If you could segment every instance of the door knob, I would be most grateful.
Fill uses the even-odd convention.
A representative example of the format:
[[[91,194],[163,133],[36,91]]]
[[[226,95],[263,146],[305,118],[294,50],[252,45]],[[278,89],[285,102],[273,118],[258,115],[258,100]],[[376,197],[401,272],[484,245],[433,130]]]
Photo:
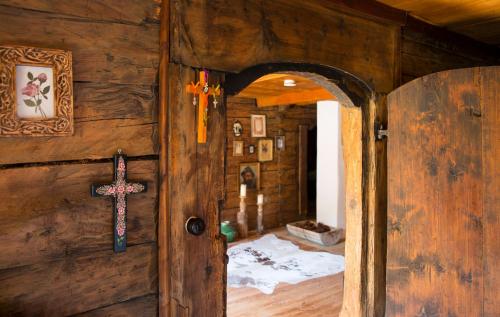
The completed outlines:
[[[206,227],[205,223],[202,219],[198,217],[192,216],[187,220],[185,224],[185,228],[187,232],[196,236],[197,236],[201,235],[205,230],[205,226]]]

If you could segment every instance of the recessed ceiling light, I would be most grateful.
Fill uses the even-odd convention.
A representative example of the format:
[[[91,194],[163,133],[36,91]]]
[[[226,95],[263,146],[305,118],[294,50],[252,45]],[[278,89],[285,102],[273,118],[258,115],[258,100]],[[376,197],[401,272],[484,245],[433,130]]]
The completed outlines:
[[[284,86],[287,87],[295,87],[296,85],[296,84],[295,80],[291,79],[285,79],[284,82]]]

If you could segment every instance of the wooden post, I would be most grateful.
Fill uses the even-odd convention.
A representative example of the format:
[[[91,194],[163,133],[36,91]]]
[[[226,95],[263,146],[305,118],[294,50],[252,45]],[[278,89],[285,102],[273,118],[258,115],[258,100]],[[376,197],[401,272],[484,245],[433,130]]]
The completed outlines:
[[[158,225],[158,288],[159,292],[158,301],[159,316],[170,316],[170,265],[168,249],[170,230],[170,224],[168,214],[168,199],[169,195],[168,178],[168,145],[169,127],[168,123],[169,73],[169,64],[170,56],[169,52],[170,8],[170,0],[162,0],[161,6],[160,27],[160,55],[159,78],[159,111],[158,118],[160,153],[159,154],[159,196]]]
[[[248,217],[246,213],[246,207],[245,196],[240,196],[240,210],[237,215],[237,217],[238,231],[241,238],[246,238],[248,235]]]

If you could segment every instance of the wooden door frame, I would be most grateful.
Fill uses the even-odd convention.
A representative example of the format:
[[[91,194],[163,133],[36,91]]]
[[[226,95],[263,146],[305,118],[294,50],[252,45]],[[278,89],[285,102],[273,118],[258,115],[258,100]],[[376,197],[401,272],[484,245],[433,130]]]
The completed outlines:
[[[375,316],[382,297],[385,306],[385,296],[380,296],[375,293],[385,292],[385,280],[385,254],[373,254],[385,252],[382,248],[373,246],[377,241],[384,238],[385,230],[376,229],[372,227],[373,220],[386,212],[378,201],[378,196],[384,195],[385,189],[375,177],[380,176],[379,162],[383,161],[384,152],[375,146],[375,122],[378,110],[377,105],[380,100],[369,85],[349,73],[333,67],[312,64],[296,63],[270,63],[248,68],[237,74],[227,74],[225,82],[225,94],[235,94],[256,79],[268,73],[281,72],[293,72],[312,79],[334,94],[342,102],[348,105],[360,107],[362,112],[362,214],[360,218],[362,230],[356,249],[360,249],[357,287],[349,290],[355,297],[356,307],[343,315],[350,316]],[[170,276],[171,230],[169,203],[169,159],[168,146],[171,133],[168,115],[169,111],[169,68],[170,56],[169,52],[170,30],[170,1],[162,1],[160,35],[159,103],[159,113],[158,132],[160,149],[159,160],[159,196],[158,241],[159,316],[171,316],[171,280]]]
[[[356,241],[349,241],[346,245],[346,269],[344,293],[351,295],[350,303],[343,302],[342,316],[378,316],[385,303],[385,249],[372,246],[384,239],[385,230],[371,228],[371,219],[377,218],[379,214],[384,213],[383,206],[377,206],[378,200],[376,195],[385,195],[385,188],[377,188],[377,183],[376,177],[381,175],[380,170],[377,174],[377,163],[380,159],[375,142],[375,127],[376,103],[381,101],[370,86],[358,78],[338,68],[322,65],[302,63],[271,63],[256,65],[246,69],[236,74],[226,74],[224,89],[225,96],[235,95],[257,79],[268,74],[282,72],[302,76],[314,81],[335,96],[343,107],[361,107],[362,163],[361,181],[362,185],[362,213],[357,221],[361,229],[360,235],[356,237]],[[348,275],[361,274],[357,277]],[[347,248],[355,246],[352,251]],[[384,253],[376,256],[376,252]],[[358,249],[360,254],[355,253]]]

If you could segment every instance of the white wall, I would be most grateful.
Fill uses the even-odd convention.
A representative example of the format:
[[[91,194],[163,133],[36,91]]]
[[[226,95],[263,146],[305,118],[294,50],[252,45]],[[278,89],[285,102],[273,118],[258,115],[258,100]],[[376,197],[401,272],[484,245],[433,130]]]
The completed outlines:
[[[317,202],[317,221],[331,226],[345,229],[345,194],[344,165],[341,141],[341,117],[340,104],[336,101],[319,101],[317,104]]]

